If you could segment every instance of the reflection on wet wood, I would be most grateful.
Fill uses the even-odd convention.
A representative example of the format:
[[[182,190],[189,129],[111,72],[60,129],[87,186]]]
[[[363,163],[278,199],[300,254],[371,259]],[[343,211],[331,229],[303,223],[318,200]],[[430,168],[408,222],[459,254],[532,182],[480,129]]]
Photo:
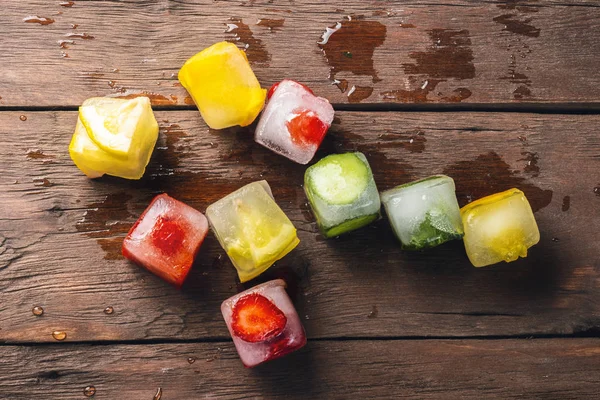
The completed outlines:
[[[148,400],[160,392],[163,399],[190,399],[207,398],[230,399],[248,398],[259,399],[346,399],[350,398],[381,399],[482,399],[486,398],[553,399],[594,399],[599,391],[600,355],[598,339],[537,340],[458,340],[372,341],[310,342],[300,351],[252,370],[244,369],[231,342],[181,344],[78,346],[65,345],[48,347],[7,346],[3,350],[3,362],[0,366],[0,395],[11,400],[50,399],[84,399],[84,393],[96,392],[95,398],[141,400]]]
[[[437,5],[418,1],[397,7],[387,2],[346,1],[341,9],[328,3],[297,1],[287,6],[276,6],[267,1],[235,2],[192,1],[176,2],[121,2],[108,8],[100,1],[81,1],[69,8],[54,2],[29,2],[8,2],[3,11],[5,22],[0,27],[5,55],[0,64],[8,73],[0,75],[0,106],[77,106],[86,98],[99,95],[133,96],[141,94],[150,95],[155,105],[190,105],[190,98],[176,80],[177,71],[186,59],[214,42],[229,40],[245,50],[262,84],[266,87],[283,78],[293,78],[309,85],[318,93],[337,103],[441,103],[598,102],[597,88],[600,84],[596,55],[600,53],[600,9],[583,3],[567,6],[547,0],[543,6],[511,2],[496,4],[454,0]]]
[[[164,191],[202,211],[213,202],[248,182],[267,179],[279,204],[299,230],[300,246],[259,279],[286,278],[310,338],[362,337],[572,334],[600,328],[598,261],[600,241],[600,198],[597,194],[600,146],[596,132],[600,116],[485,113],[387,113],[339,112],[317,158],[330,153],[357,150],[367,154],[380,190],[436,173],[447,173],[455,179],[461,205],[491,193],[517,186],[525,192],[535,210],[542,237],[527,259],[477,270],[470,265],[459,241],[422,253],[402,252],[385,219],[347,236],[326,241],[319,236],[301,186],[305,167],[291,162],[254,143],[250,129],[208,130],[196,111],[156,112],[162,131],[145,177],[139,182],[107,177],[90,182],[70,162],[67,149],[76,119],[76,112],[0,112],[0,124],[7,132],[0,154],[3,161],[0,173],[0,304],[7,305],[0,310],[0,340],[12,342],[55,342],[51,332],[67,332],[65,341],[228,338],[219,310],[220,302],[243,288],[236,280],[236,273],[212,234],[207,237],[183,290],[178,291],[142,269],[125,261],[120,254],[121,239],[154,195]],[[35,305],[45,310],[40,318],[31,313]],[[102,311],[112,306],[111,315]]]

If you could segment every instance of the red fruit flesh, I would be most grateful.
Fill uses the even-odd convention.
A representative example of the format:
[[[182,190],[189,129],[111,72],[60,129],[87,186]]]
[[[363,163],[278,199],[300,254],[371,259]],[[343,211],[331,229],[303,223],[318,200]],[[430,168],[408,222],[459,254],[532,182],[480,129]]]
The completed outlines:
[[[293,142],[298,145],[303,146],[315,145],[319,146],[323,139],[329,126],[322,122],[314,112],[309,110],[303,110],[297,114],[294,118],[287,122],[287,127],[290,133]]]
[[[270,99],[276,90],[281,82],[279,82],[274,84],[273,84],[267,93],[267,99]],[[310,88],[305,85],[295,81],[292,81],[299,85],[303,87],[306,90],[312,95],[314,95],[314,93]]]
[[[157,219],[152,231],[151,236],[152,244],[166,256],[172,256],[177,255],[181,248],[186,235],[184,231],[180,225],[172,220],[163,216],[159,216]]]
[[[277,88],[279,86],[280,82],[273,84],[269,90],[268,89],[267,95],[267,99],[270,99]]]
[[[302,335],[302,339],[298,340],[293,340],[289,338],[285,338],[274,343],[270,345],[268,356],[269,360],[272,360],[284,356],[297,350],[303,347],[306,343],[306,337]]]
[[[284,313],[267,298],[257,293],[253,293],[245,296],[238,300],[232,310],[232,321],[231,326],[235,335],[247,342],[255,343],[262,342],[277,336],[282,333],[287,323],[287,319]]]

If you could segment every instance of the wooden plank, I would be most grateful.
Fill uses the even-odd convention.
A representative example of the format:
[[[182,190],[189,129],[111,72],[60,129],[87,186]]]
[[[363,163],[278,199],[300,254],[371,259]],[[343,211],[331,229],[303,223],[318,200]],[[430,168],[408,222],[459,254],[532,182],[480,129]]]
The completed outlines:
[[[340,112],[317,157],[333,152],[360,150],[369,158],[380,190],[433,174],[446,173],[455,178],[460,203],[512,187],[522,188],[535,208],[542,239],[525,260],[477,270],[470,265],[459,241],[422,253],[401,252],[385,219],[338,240],[322,240],[308,209],[301,184],[305,169],[254,144],[250,130],[209,131],[196,111],[157,112],[162,133],[145,178],[138,182],[109,178],[90,181],[79,172],[69,158],[67,149],[77,116],[75,112],[28,112],[23,122],[19,112],[0,112],[0,124],[3,128],[0,175],[0,340],[10,342],[53,342],[52,331],[67,331],[67,341],[228,338],[219,310],[220,302],[237,292],[235,271],[211,233],[207,238],[183,291],[178,291],[119,256],[122,237],[155,194],[164,191],[202,211],[215,200],[251,181],[267,178],[280,205],[298,228],[301,244],[263,279],[282,275],[291,282],[294,299],[310,338],[570,334],[600,327],[600,198],[593,190],[600,185],[598,174],[600,165],[599,116],[484,113],[364,113]],[[43,317],[32,315],[32,306],[44,307]],[[115,307],[112,316],[102,313],[106,306]]]
[[[0,82],[0,106],[77,106],[88,97],[102,95],[128,96],[144,92],[152,97],[155,104],[175,106],[190,105],[191,100],[176,79],[176,73],[185,60],[203,48],[217,41],[230,40],[245,48],[262,85],[267,86],[283,78],[293,78],[306,83],[333,102],[389,103],[394,102],[421,103],[509,103],[530,102],[541,103],[598,102],[597,55],[600,51],[600,10],[595,2],[528,2],[488,3],[454,0],[442,2],[420,1],[399,5],[388,2],[345,1],[343,6],[305,0],[273,5],[270,1],[215,2],[207,0],[107,2],[93,1],[75,1],[73,7],[61,7],[58,2],[27,0],[5,4],[0,19],[0,33],[3,37]],[[339,22],[342,27],[324,44],[319,44],[326,29],[334,29]],[[48,18],[37,23],[33,20],[23,21],[29,16]]]
[[[557,339],[559,340],[375,341],[309,342],[305,348],[294,354],[252,370],[243,369],[232,343],[163,344],[139,346],[124,345],[84,346],[64,345],[47,347],[5,346],[0,364],[0,397],[13,400],[37,398],[54,399],[82,399],[85,387],[94,386],[96,393],[94,399],[150,400],[160,387],[163,399],[193,399],[204,398],[235,399],[247,398],[266,399],[303,399],[307,398],[338,399],[357,398],[414,399],[571,399],[595,398],[600,388],[600,355],[598,339]]]

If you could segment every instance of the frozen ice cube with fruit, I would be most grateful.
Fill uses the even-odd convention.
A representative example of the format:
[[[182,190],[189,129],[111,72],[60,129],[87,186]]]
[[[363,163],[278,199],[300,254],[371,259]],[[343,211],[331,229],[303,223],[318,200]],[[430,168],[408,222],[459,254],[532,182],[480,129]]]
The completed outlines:
[[[327,99],[315,96],[309,88],[295,81],[286,79],[272,86],[267,95],[268,101],[254,133],[256,142],[281,155],[301,164],[306,164],[313,158],[333,120],[334,114],[333,108]]]
[[[538,243],[540,239],[540,235],[537,224],[530,205],[525,195],[522,191],[515,188],[479,199],[461,208],[461,215],[464,227],[464,242],[467,254],[472,264],[476,267],[481,267],[497,263],[501,261],[509,262],[514,261],[521,257],[526,257],[530,247]]]
[[[130,100],[100,97],[87,99],[80,108],[76,127],[69,148],[69,153],[76,166],[90,178],[96,178],[106,174],[129,179],[138,179],[142,177],[151,156],[158,137],[159,128],[151,107],[150,98],[142,96]]]
[[[327,239],[362,227],[380,218],[380,197],[368,162],[365,156],[359,152],[352,153],[336,154],[325,157],[306,170],[304,180],[304,189],[320,230]]]
[[[205,49],[187,60],[179,71],[178,78],[183,87],[189,92],[207,125],[214,129],[221,129],[237,125],[244,126],[250,125],[259,114],[264,105],[266,90],[262,89],[250,66],[246,54],[234,44],[227,42],[219,42]]]
[[[195,257],[208,231],[208,221],[202,213],[187,205],[170,197],[166,194],[162,194],[155,197],[130,230],[123,243],[122,252],[126,258],[144,267],[158,276],[177,287],[181,287],[191,268]]]
[[[462,238],[464,234],[459,206],[456,198],[454,182],[452,178],[442,175],[437,175],[398,186],[394,188],[381,193],[381,200],[384,206],[394,232],[402,244],[402,248],[410,250],[418,250],[436,246],[450,240]]]
[[[297,313],[285,289],[286,285],[283,280],[277,279],[261,284],[234,296],[224,301],[221,306],[222,314],[241,360],[246,367],[251,368],[264,362],[278,358],[301,348],[306,344],[306,335]]]
[[[208,219],[219,242],[226,252],[237,270],[241,282],[245,282],[259,275],[297,246],[299,242],[295,228],[289,219],[274,200],[271,190],[267,182],[263,180],[246,185],[209,206],[206,211]]]

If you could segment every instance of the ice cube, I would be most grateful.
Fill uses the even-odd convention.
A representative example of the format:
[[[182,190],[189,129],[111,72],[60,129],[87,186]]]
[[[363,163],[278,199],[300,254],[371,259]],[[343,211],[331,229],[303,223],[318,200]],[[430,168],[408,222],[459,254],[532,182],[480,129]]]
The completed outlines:
[[[369,164],[365,156],[359,152],[354,153],[336,154],[325,157],[307,169],[304,178],[304,189],[320,230],[327,239],[362,227],[380,218],[380,199]]]
[[[264,180],[251,183],[230,194],[209,206],[205,212],[219,242],[226,252],[237,270],[241,282],[245,282],[259,275],[297,246],[299,242],[295,228],[289,219],[274,201],[269,184]]]
[[[202,213],[187,205],[170,197],[166,194],[162,194],[155,197],[130,230],[123,243],[122,251],[124,256],[147,269],[177,287],[181,287],[191,268],[194,259],[208,231],[208,221]]]
[[[536,221],[529,203],[523,192],[517,189],[511,189],[504,192],[494,194],[475,201],[463,207],[461,213],[465,231],[464,242],[467,254],[472,264],[477,267],[481,267],[497,263],[501,261],[511,262],[516,260],[520,257],[526,257],[528,248],[538,243],[540,236]]]
[[[461,238],[464,233],[458,203],[456,198],[454,181],[449,177],[442,175],[437,175],[399,186],[381,193],[381,199],[393,229],[404,249],[415,250],[436,246],[447,241]]]
[[[100,97],[87,99],[81,106],[75,130],[69,148],[69,153],[76,166],[90,178],[96,178],[106,174],[129,179],[140,179],[143,175],[148,164],[158,137],[159,128],[151,107],[149,97],[140,97],[130,100]]]
[[[290,299],[285,290],[285,281],[278,279],[261,284],[234,296],[224,301],[221,306],[222,314],[242,362],[246,367],[251,368],[264,362],[278,358],[301,348],[306,344],[306,335],[297,313]]]
[[[307,164],[314,156],[333,120],[334,110],[330,103],[324,98],[315,96],[309,88],[297,82],[290,80],[283,80],[272,87],[268,94],[268,101],[255,131],[255,138],[256,142],[281,155],[301,164]]]
[[[250,125],[258,115],[264,105],[266,90],[262,89],[248,62],[245,53],[234,44],[227,42],[219,42],[209,47],[187,60],[179,72],[178,78],[182,85],[189,92],[208,126],[214,129],[221,129],[237,125],[244,126]]]

